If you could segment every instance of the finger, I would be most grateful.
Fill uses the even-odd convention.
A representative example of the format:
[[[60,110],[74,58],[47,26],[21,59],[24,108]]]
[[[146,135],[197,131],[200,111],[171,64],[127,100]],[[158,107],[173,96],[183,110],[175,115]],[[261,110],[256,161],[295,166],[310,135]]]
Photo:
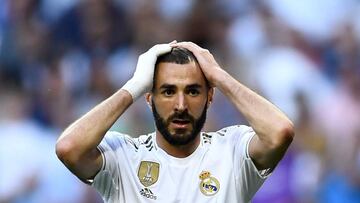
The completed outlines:
[[[201,55],[209,53],[209,51],[208,50],[201,47],[194,43],[190,42],[178,42],[180,43],[176,43],[176,47],[184,48],[190,51],[195,55],[198,60],[200,60]]]
[[[175,43],[174,46],[179,47],[185,48],[191,51],[198,51],[203,50],[203,48],[192,42],[177,42],[179,43]]]
[[[178,43],[177,42],[177,40],[173,40],[173,41],[168,44],[171,45]]]
[[[157,56],[159,56],[166,53],[171,51],[172,47],[168,44],[158,44],[154,46],[149,50],[152,52]]]

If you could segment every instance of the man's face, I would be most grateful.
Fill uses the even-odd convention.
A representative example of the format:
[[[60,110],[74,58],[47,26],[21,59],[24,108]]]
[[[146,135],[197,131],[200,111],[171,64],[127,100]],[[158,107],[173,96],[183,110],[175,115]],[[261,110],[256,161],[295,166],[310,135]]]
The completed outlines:
[[[208,101],[212,95],[208,90],[204,76],[199,67],[193,62],[186,64],[164,63],[158,64],[154,80],[156,81],[152,95],[152,109],[157,129],[162,135],[166,141],[173,145],[179,146],[188,144],[196,138],[205,123],[206,117],[207,105]]]
[[[194,140],[201,130],[206,120],[207,106],[206,104],[201,115],[198,119],[195,118],[187,112],[185,111],[181,113],[176,113],[178,112],[173,113],[170,117],[166,119],[160,116],[153,102],[152,104],[152,110],[156,125],[158,131],[162,134],[166,141],[172,145],[179,146],[185,145],[189,143]],[[175,121],[181,122],[179,121],[187,122],[191,126],[191,130],[187,130],[186,128],[176,128],[172,134],[170,131],[170,126],[172,122],[177,122]]]

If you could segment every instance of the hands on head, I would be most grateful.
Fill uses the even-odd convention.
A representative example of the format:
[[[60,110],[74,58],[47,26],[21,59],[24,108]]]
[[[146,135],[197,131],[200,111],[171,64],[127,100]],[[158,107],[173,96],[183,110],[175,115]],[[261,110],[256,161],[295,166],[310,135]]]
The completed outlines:
[[[203,48],[192,42],[175,42],[170,44],[171,47],[176,47],[183,48],[187,49],[192,52],[198,61],[201,69],[203,72],[206,78],[209,82],[211,87],[215,87],[216,85],[217,78],[219,71],[223,70],[222,69],[216,61],[212,54],[208,50]]]
[[[145,93],[151,90],[152,87],[155,64],[158,56],[170,52],[173,47],[169,46],[177,41],[174,41],[168,44],[158,44],[154,46],[144,53],[139,56],[135,72],[133,76],[122,88],[123,89],[130,93],[134,101]]]
[[[223,71],[222,70],[216,61],[213,56],[208,50],[201,47],[192,42],[178,42],[175,40],[167,44],[158,44],[152,47],[146,52],[140,55],[137,63],[136,70],[133,76],[122,88],[130,93],[134,101],[139,97],[145,93],[150,91],[152,87],[154,73],[156,61],[158,56],[165,54],[169,52],[176,47],[180,48],[184,48],[192,52],[197,59],[199,63],[200,67],[206,78],[209,82],[211,87],[215,87],[218,80],[217,78],[219,71]]]

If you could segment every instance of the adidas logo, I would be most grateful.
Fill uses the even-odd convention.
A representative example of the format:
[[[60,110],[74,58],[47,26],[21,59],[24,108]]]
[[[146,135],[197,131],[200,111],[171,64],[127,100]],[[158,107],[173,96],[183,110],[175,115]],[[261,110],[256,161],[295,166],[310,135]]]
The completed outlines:
[[[143,188],[145,189],[141,189],[140,192],[141,195],[149,199],[157,200],[155,199],[157,199],[157,195],[156,197],[151,190],[147,188]]]

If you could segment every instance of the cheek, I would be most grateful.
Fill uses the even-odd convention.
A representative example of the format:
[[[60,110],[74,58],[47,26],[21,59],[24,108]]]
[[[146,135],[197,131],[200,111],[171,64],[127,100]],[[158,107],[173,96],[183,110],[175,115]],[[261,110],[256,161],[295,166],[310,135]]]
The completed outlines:
[[[162,118],[165,120],[167,120],[172,113],[172,109],[168,102],[158,102],[154,103],[154,104],[156,108],[157,112],[160,116]]]
[[[200,117],[203,111],[203,110],[205,107],[207,101],[198,101],[200,102],[195,102],[191,105],[189,105],[189,112],[193,117],[198,118]]]

